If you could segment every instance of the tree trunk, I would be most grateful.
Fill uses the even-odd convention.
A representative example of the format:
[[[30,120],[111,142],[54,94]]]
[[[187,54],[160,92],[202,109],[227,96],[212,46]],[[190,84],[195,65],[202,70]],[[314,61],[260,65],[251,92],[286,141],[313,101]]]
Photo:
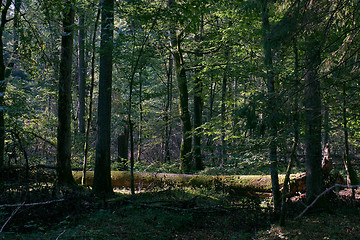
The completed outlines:
[[[143,113],[142,96],[142,79],[141,74],[142,76],[142,72],[140,69],[139,76],[139,117],[138,134],[138,150],[137,161],[139,162],[141,161],[142,143],[142,129]]]
[[[172,106],[172,95],[173,87],[172,89],[173,67],[173,61],[171,55],[170,55],[168,60],[167,77],[167,97],[165,105],[165,120],[164,118],[165,124],[165,131],[164,152],[164,162],[169,162],[170,160],[169,141],[170,143],[171,130],[170,117]]]
[[[124,132],[118,136],[117,140],[118,148],[118,161],[120,165],[120,169],[118,170],[128,170],[127,162],[128,160],[128,144],[129,140],[127,127],[125,127]]]
[[[182,141],[180,151],[181,171],[187,173],[192,169],[192,165],[191,161],[192,159],[191,155],[192,145],[192,141],[191,134],[192,128],[189,110],[188,103],[188,93],[186,73],[183,60],[180,40],[176,33],[174,29],[170,29],[170,42],[171,46],[172,54],[174,61],[175,72],[178,85],[179,93],[179,103],[180,117],[182,124]],[[176,0],[168,0],[168,7],[172,8]]]
[[[79,70],[78,77],[78,89],[79,93],[78,102],[78,129],[79,133],[84,134],[85,132],[85,109],[86,87],[86,71],[87,69],[85,59],[85,40],[86,36],[85,25],[85,14],[84,9],[79,9],[80,13],[79,14],[79,27],[80,27],[78,35],[78,72]]]
[[[114,0],[102,0],[101,29],[100,61],[99,86],[98,113],[98,132],[96,146],[96,151],[95,168],[93,189],[96,194],[101,195],[111,194],[113,191],[111,183],[110,166],[110,149],[111,127],[111,108],[112,80],[113,46],[113,34],[114,12]]]
[[[3,33],[4,29],[7,21],[6,16],[12,2],[11,0],[7,0],[5,5],[2,10],[1,15],[0,36],[0,169],[4,166],[4,162],[5,142],[5,123],[4,119],[5,111],[4,98],[6,89],[7,81],[5,75],[5,69],[4,54]]]
[[[224,71],[223,79],[222,84],[221,105],[221,123],[222,121],[221,130],[221,137],[220,135],[221,141],[221,165],[225,164],[227,160],[227,143],[225,137],[226,132],[225,134],[226,110],[226,97],[227,87],[228,73],[229,67],[227,62]],[[225,59],[228,59],[229,55],[228,45],[227,47],[226,45],[225,54]]]
[[[201,136],[202,132],[201,128],[202,122],[202,111],[203,101],[202,96],[203,82],[200,76],[196,76],[194,82],[194,124],[193,147],[195,170],[201,170],[204,168],[202,160],[201,147]],[[203,16],[201,16],[201,22],[200,26],[199,33],[195,38],[198,43],[201,43],[202,39],[203,25]],[[201,63],[202,57],[201,50],[200,46],[196,53],[197,62]]]
[[[279,222],[280,226],[285,226],[286,208],[286,203],[288,192],[288,187],[290,180],[290,176],[293,164],[297,161],[297,154],[296,156],[298,141],[299,143],[299,111],[298,113],[299,108],[298,101],[299,79],[298,73],[299,61],[298,55],[297,40],[294,40],[294,45],[293,49],[295,58],[294,61],[294,88],[295,96],[293,101],[294,105],[293,127],[294,129],[294,139],[293,144],[290,155],[290,161],[288,164],[284,182],[283,187],[281,199],[281,207],[280,218]]]
[[[195,78],[194,87],[194,118],[194,134],[193,138],[194,144],[194,157],[195,169],[197,170],[201,170],[204,168],[202,160],[201,149],[201,137],[202,129],[201,131],[202,119],[202,80],[198,77]]]
[[[178,50],[175,50],[173,54],[174,54],[176,74],[178,85],[179,90],[180,112],[180,116],[182,123],[182,141],[180,150],[181,170],[186,173],[192,169],[191,158],[192,143],[191,134],[192,129],[189,110],[188,107],[188,93],[186,73],[183,64],[181,54],[179,50],[180,46],[178,46]]]
[[[72,65],[73,43],[74,8],[74,1],[66,1],[63,11],[64,16],[63,25],[64,32],[61,43],[61,54],[59,80],[58,112],[57,150],[57,158],[56,167],[58,184],[63,185],[72,185],[76,184],[72,175],[71,164],[71,151],[72,143],[71,138],[72,134],[71,129],[71,120],[72,93],[71,89],[72,83]]]
[[[327,103],[325,103],[324,109],[324,113],[323,128],[323,132],[322,147],[324,148],[329,142],[329,120],[330,122],[329,113],[329,107]]]
[[[266,69],[266,73],[268,96],[268,120],[270,140],[270,151],[269,156],[271,165],[270,165],[272,184],[272,189],[274,202],[275,212],[279,213],[281,201],[280,196],[278,175],[277,158],[277,145],[276,141],[277,135],[277,120],[276,122],[277,109],[275,99],[275,91],[272,60],[272,55],[270,32],[270,26],[268,12],[268,5],[267,0],[264,0],[263,5],[263,35],[264,53],[265,57],[264,60],[264,64]]]
[[[320,81],[317,75],[317,69],[321,61],[320,56],[320,47],[319,42],[314,39],[314,36],[311,35],[306,38],[306,63],[305,86],[305,112],[306,126],[305,133],[306,163],[306,198],[308,202],[312,202],[322,191],[323,187],[322,180],[321,164],[322,158],[321,135],[321,96]]]
[[[86,185],[86,178],[87,164],[88,158],[89,144],[90,130],[92,118],[93,102],[93,94],[95,82],[95,66],[96,44],[96,40],[98,24],[100,18],[100,14],[101,12],[99,7],[98,9],[95,23],[94,30],[92,40],[92,44],[91,71],[91,78],[90,82],[89,99],[88,116],[87,120],[85,137],[84,144],[84,151],[83,168],[83,172],[82,185]]]

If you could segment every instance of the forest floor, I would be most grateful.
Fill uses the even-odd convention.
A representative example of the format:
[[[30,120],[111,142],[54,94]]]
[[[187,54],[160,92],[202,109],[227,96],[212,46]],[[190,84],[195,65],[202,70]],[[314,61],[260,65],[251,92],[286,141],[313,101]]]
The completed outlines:
[[[90,239],[94,240],[108,239],[145,240],[177,239],[181,240],[190,239],[290,239],[306,240],[329,239],[360,239],[360,196],[357,190],[356,199],[351,199],[351,190],[344,190],[328,196],[329,208],[325,211],[307,211],[305,215],[294,220],[306,207],[303,200],[303,196],[293,197],[287,206],[287,219],[285,227],[280,227],[273,213],[270,198],[261,198],[257,195],[249,194],[245,196],[224,189],[212,188],[167,186],[166,188],[158,187],[145,191],[138,191],[135,195],[131,195],[128,189],[116,189],[115,194],[105,200],[94,197],[86,188],[67,188],[55,189],[52,184],[46,184],[38,182],[29,186],[18,182],[18,180],[4,184],[0,192],[0,240],[16,239],[23,240],[37,240]]]
[[[320,239],[360,239],[360,199],[352,200],[348,191],[344,191],[341,195],[330,201],[331,212],[320,211],[316,212],[310,212],[297,220],[293,220],[304,208],[301,198],[294,198],[288,207],[289,211],[285,227],[279,227],[272,214],[269,200],[255,197],[232,196],[227,193],[211,192],[200,189],[185,188],[175,189],[159,190],[148,192],[140,192],[133,196],[129,195],[127,191],[119,191],[107,201],[96,199],[84,191],[63,190],[63,200],[42,205],[22,206],[14,214],[15,206],[12,210],[13,216],[0,235],[0,239],[22,239],[26,240],[37,239],[130,239],[230,239],[296,239],[303,240]],[[45,189],[35,191],[37,197],[33,196],[32,203],[48,197]],[[0,211],[1,227],[11,214],[11,211],[6,213],[4,206]]]

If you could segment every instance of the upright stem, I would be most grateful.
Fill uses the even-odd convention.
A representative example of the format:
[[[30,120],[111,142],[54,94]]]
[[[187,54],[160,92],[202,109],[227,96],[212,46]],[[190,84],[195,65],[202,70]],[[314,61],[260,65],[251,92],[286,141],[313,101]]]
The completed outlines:
[[[100,17],[100,8],[99,6],[97,13],[94,29],[92,41],[92,47],[91,68],[91,79],[89,95],[89,105],[87,122],[86,127],[86,131],[84,145],[84,153],[83,168],[82,185],[86,185],[86,175],[88,158],[89,144],[89,139],[91,123],[92,118],[93,100],[93,94],[95,82],[95,70],[96,40],[97,30]]]
[[[267,87],[268,93],[268,104],[269,118],[268,122],[269,126],[270,144],[270,155],[271,171],[272,191],[274,200],[275,212],[280,212],[280,196],[278,175],[277,158],[277,145],[276,141],[277,135],[277,125],[276,118],[277,112],[275,98],[275,88],[273,72],[272,53],[270,38],[270,26],[268,12],[268,5],[267,0],[263,0],[263,35],[264,53],[265,55],[264,62],[266,70]]]

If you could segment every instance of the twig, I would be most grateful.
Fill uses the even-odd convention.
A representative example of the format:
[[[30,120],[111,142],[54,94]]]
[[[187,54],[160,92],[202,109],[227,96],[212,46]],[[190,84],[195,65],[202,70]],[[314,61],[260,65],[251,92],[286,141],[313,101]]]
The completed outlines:
[[[57,240],[67,231],[65,230],[62,232],[61,232],[55,240]]]
[[[298,216],[293,219],[296,220],[304,215],[306,211],[310,208],[316,203],[319,198],[331,190],[336,187],[351,188],[359,188],[360,186],[360,185],[348,185],[336,184],[328,188],[316,197],[314,201],[303,210]]]
[[[3,225],[1,229],[0,228],[0,233],[1,233],[7,224],[18,211],[23,205],[24,207],[25,202],[24,202],[18,206],[12,213],[10,216]]]
[[[31,206],[44,205],[56,202],[60,202],[65,200],[63,199],[59,199],[55,200],[47,201],[43,202],[33,203],[24,204],[26,203],[18,204],[6,204],[0,205],[0,207],[16,207],[27,206]]]

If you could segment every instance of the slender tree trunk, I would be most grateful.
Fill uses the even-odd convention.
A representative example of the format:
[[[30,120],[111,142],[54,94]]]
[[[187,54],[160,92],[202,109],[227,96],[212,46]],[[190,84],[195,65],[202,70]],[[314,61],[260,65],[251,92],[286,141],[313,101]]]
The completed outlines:
[[[72,143],[71,138],[72,134],[71,129],[71,109],[72,101],[71,97],[72,91],[71,92],[72,80],[72,65],[73,43],[74,6],[74,1],[66,1],[65,6],[63,10],[64,16],[63,24],[64,32],[61,43],[61,58],[60,63],[59,86],[58,111],[58,120],[57,143],[57,158],[56,167],[58,184],[62,185],[66,184],[72,185],[76,184],[72,174],[71,163],[71,151]]]
[[[94,179],[93,189],[95,193],[102,195],[111,194],[113,191],[111,183],[110,160],[110,150],[111,128],[111,108],[112,80],[113,48],[113,35],[114,13],[114,0],[102,0],[101,29],[100,61],[98,111],[98,133],[96,145],[96,155]]]
[[[127,166],[129,151],[128,152],[129,146],[128,148],[129,142],[129,138],[128,127],[126,127],[125,126],[124,131],[122,134],[118,135],[117,141],[118,145],[118,161],[120,165],[119,170],[127,171],[128,170],[128,166]]]
[[[295,38],[293,48],[295,58],[294,61],[294,88],[295,96],[293,101],[294,103],[294,114],[293,118],[294,138],[293,144],[290,155],[290,160],[288,164],[286,173],[283,186],[281,202],[281,207],[280,218],[279,222],[280,226],[285,226],[286,204],[287,196],[289,187],[288,186],[290,180],[290,176],[293,164],[297,161],[297,157],[296,153],[299,140],[299,114],[298,109],[299,111],[298,98],[298,92],[300,83],[299,82],[299,78],[298,74],[299,64],[297,42]]]
[[[11,0],[7,0],[5,6],[3,6],[1,13],[0,37],[0,169],[4,166],[4,162],[5,140],[5,119],[4,121],[5,109],[4,98],[6,89],[7,81],[5,77],[5,69],[4,55],[3,32],[7,21],[6,16],[12,2]]]
[[[198,77],[196,77],[195,80],[194,85],[195,83],[194,90],[194,134],[193,138],[194,144],[194,157],[195,169],[197,170],[201,170],[204,168],[202,160],[201,147],[201,137],[202,129],[201,131],[202,119],[202,80]]]
[[[324,105],[324,112],[323,129],[323,137],[322,142],[323,150],[327,144],[328,142],[329,144],[329,120],[330,122],[329,115],[329,107],[327,103],[324,103],[327,105]]]
[[[142,129],[143,113],[142,96],[142,79],[141,74],[142,76],[142,72],[140,69],[139,78],[139,114],[138,139],[138,150],[137,161],[139,162],[141,161],[142,143]]]
[[[221,105],[221,123],[222,121],[221,130],[221,165],[225,164],[227,160],[227,143],[225,137],[225,133],[226,111],[226,96],[227,88],[228,68],[228,64],[226,64],[226,66],[224,70],[224,72],[222,84]],[[228,50],[227,48],[225,51],[225,58],[227,59],[229,55]]]
[[[22,2],[22,0],[15,0],[14,5],[14,23],[13,36],[14,42],[13,49],[13,53],[15,56],[15,58],[19,56],[16,55],[18,55],[19,39],[18,26],[19,28],[20,17],[19,12],[20,14],[20,9]]]
[[[192,145],[192,140],[191,135],[192,127],[189,110],[188,103],[188,89],[187,84],[186,71],[184,65],[181,47],[181,42],[174,29],[170,29],[170,42],[171,46],[172,54],[174,61],[175,72],[178,85],[179,93],[179,101],[180,117],[182,124],[182,141],[180,151],[181,170],[186,173],[192,169],[192,165],[191,161],[192,159],[191,155]],[[168,7],[171,9],[176,0],[168,0]]]
[[[85,14],[84,9],[80,9],[79,18],[79,27],[80,27],[78,35],[78,71],[79,69],[78,78],[78,89],[79,93],[78,102],[78,129],[79,133],[84,134],[85,132],[85,116],[86,118],[85,109],[86,87],[86,71],[87,69],[85,59],[85,40],[86,36],[85,23]]]
[[[100,7],[97,12],[92,41],[92,47],[91,68],[91,78],[90,82],[89,99],[88,116],[86,126],[86,130],[84,144],[84,153],[83,166],[83,170],[82,185],[86,185],[86,175],[88,158],[89,144],[89,140],[91,124],[92,119],[93,101],[93,94],[95,82],[95,67],[96,43],[96,39],[98,24],[100,17],[100,12],[101,14]]]
[[[277,158],[277,145],[276,141],[277,135],[277,126],[276,117],[277,113],[275,97],[275,91],[272,60],[272,52],[270,39],[270,26],[268,12],[268,5],[267,0],[263,0],[263,33],[264,55],[265,53],[264,63],[266,70],[267,85],[268,95],[268,102],[269,120],[268,120],[270,140],[270,159],[271,167],[272,190],[274,202],[275,212],[279,213],[281,201],[280,196],[278,175]]]
[[[306,197],[308,202],[312,202],[322,191],[323,186],[322,181],[321,160],[322,162],[321,132],[321,95],[320,82],[317,73],[317,69],[321,61],[320,58],[320,45],[311,35],[306,38],[306,63],[305,86],[305,111],[306,127],[305,131],[306,165]]]
[[[164,162],[169,162],[170,160],[169,141],[170,143],[171,130],[170,117],[172,106],[172,87],[173,67],[173,61],[171,55],[170,55],[168,60],[167,79],[167,97],[165,105],[165,141],[164,146],[165,144],[164,151]]]
[[[202,122],[202,111],[203,101],[202,96],[203,82],[200,76],[196,76],[194,82],[194,122],[193,149],[194,147],[193,154],[195,166],[195,170],[201,170],[204,168],[202,160],[201,147],[201,141],[202,137],[201,136],[202,132],[201,128]],[[195,38],[198,43],[201,43],[202,39],[203,25],[203,16],[201,16],[201,22],[200,26],[199,33]],[[202,60],[201,48],[200,46],[198,50],[197,48],[196,56],[198,63]]]
[[[345,158],[346,159],[348,159],[349,155],[349,139],[348,134],[347,113],[347,109],[346,104],[347,106],[346,99],[346,90],[344,85],[343,90],[343,124],[344,138],[345,154],[344,152]]]
[[[211,81],[210,89],[209,106],[209,112],[208,121],[211,122],[213,118],[214,106],[215,97],[216,87],[216,80],[214,83]],[[213,137],[214,136],[210,135],[207,140],[206,146],[209,147],[210,147],[210,151],[212,162],[212,164],[215,166],[214,148],[213,143]]]
[[[128,121],[128,125],[130,137],[130,165],[131,185],[131,194],[134,195],[135,193],[134,174],[134,145],[133,132],[132,113],[132,99],[133,91],[134,79],[136,68],[134,68],[132,76],[130,82],[129,98]]]
[[[192,129],[189,110],[188,105],[188,92],[186,74],[183,64],[181,54],[179,50],[180,46],[178,48],[174,53],[176,76],[178,84],[179,91],[180,111],[180,116],[182,123],[182,141],[180,150],[181,168],[183,172],[187,173],[192,169],[191,158],[192,141],[191,137],[191,133]]]
[[[352,166],[351,159],[349,155],[350,154],[349,147],[348,123],[347,116],[347,105],[346,98],[347,100],[346,88],[344,84],[343,89],[343,107],[343,122],[344,142],[345,150],[343,155],[343,159],[345,167],[347,174],[347,183],[350,185],[357,185],[359,184],[359,180],[358,176],[356,172]],[[355,199],[355,190],[356,189],[352,188],[352,198]]]

